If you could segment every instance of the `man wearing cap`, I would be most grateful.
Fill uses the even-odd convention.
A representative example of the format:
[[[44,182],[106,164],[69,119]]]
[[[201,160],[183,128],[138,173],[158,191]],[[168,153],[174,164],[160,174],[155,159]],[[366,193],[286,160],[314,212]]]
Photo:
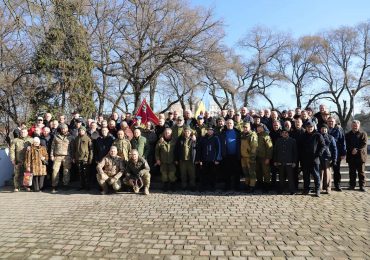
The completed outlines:
[[[363,131],[359,129],[361,124],[359,120],[354,120],[351,125],[352,130],[348,132],[345,136],[347,148],[346,159],[349,165],[350,185],[349,189],[354,191],[356,184],[356,171],[358,174],[360,191],[366,192],[365,186],[366,184],[365,165],[367,158],[367,134]]]
[[[179,137],[176,143],[174,155],[175,159],[175,164],[179,166],[181,177],[181,184],[184,191],[188,186],[188,179],[189,181],[189,190],[195,190],[196,185],[195,181],[196,181],[195,167],[194,162],[195,164],[196,148],[196,139],[192,137],[192,130],[190,127],[186,126],[184,129],[183,135]]]
[[[343,129],[340,125],[336,124],[336,119],[333,117],[329,117],[327,120],[328,128],[329,126],[328,133],[335,138],[338,153],[337,160],[335,164],[333,165],[334,177],[334,182],[335,190],[338,191],[342,191],[341,184],[341,176],[340,169],[341,161],[345,159],[346,153],[346,146],[344,130]]]
[[[236,129],[240,131],[242,131],[244,122],[242,121],[241,114],[240,112],[237,112],[234,117],[234,124]]]
[[[331,190],[332,172],[332,166],[334,166],[337,161],[337,149],[335,140],[332,136],[328,134],[328,128],[327,124],[322,124],[320,130],[325,142],[325,148],[323,153],[320,158],[320,171],[321,175],[320,176],[321,182],[320,187],[321,191],[326,190],[327,194],[330,194]]]
[[[143,136],[141,134],[141,130],[138,128],[137,128],[133,130],[134,137],[130,140],[132,149],[136,149],[138,152],[140,157],[147,159],[148,157],[149,149],[149,145],[147,139]]]
[[[204,137],[207,132],[206,125],[204,123],[204,119],[203,115],[198,115],[197,120],[197,125],[196,123],[194,130],[195,128],[196,136],[199,138]]]
[[[156,165],[160,166],[161,178],[163,185],[163,190],[166,191],[169,189],[175,191],[176,174],[175,176],[176,169],[174,161],[174,153],[176,141],[172,136],[172,131],[170,128],[166,128],[163,133],[163,137],[157,144],[155,150]]]
[[[212,126],[208,126],[207,133],[204,138],[198,141],[200,145],[197,145],[196,159],[196,163],[200,168],[200,190],[206,190],[209,185],[212,191],[215,189],[215,184],[218,176],[218,166],[222,158],[221,155],[221,147],[219,139],[214,133],[214,129]]]
[[[62,164],[63,166],[63,183],[66,187],[69,184],[70,180],[71,156],[72,157],[71,143],[73,139],[69,134],[68,130],[68,126],[65,124],[60,124],[60,133],[57,134],[53,140],[51,147],[51,152],[50,157],[53,162],[52,185],[52,193],[55,193],[57,189],[59,181],[59,171]]]
[[[272,141],[268,133],[265,132],[263,124],[259,124],[257,127],[258,145],[256,153],[256,173],[258,186],[262,188],[264,192],[268,192],[270,188],[271,179],[270,166],[270,162],[272,158],[273,152],[273,146]]]
[[[240,150],[241,154],[241,165],[243,173],[245,176],[246,192],[253,192],[255,187],[256,181],[256,152],[258,145],[258,138],[256,133],[251,130],[251,124],[246,121],[243,125],[243,130],[241,134],[241,146]]]
[[[107,194],[109,186],[111,186],[115,191],[119,191],[121,188],[121,176],[125,173],[124,164],[123,160],[119,157],[117,153],[117,148],[114,146],[110,146],[109,154],[104,157],[97,165],[97,173],[96,175],[98,183],[102,189],[102,195]]]
[[[74,128],[70,129],[70,135],[74,138],[76,138],[79,134],[79,130],[82,126],[83,120],[82,122],[82,118],[76,118],[74,121]]]
[[[80,189],[84,189],[89,190],[90,188],[90,177],[89,173],[93,158],[93,145],[91,140],[86,133],[86,129],[83,125],[79,129],[79,135],[73,140],[72,145],[72,159],[73,163],[75,163],[77,167],[77,171],[80,179]]]
[[[23,176],[25,170],[24,165],[25,167],[25,162],[26,152],[28,148],[32,145],[33,141],[33,139],[28,136],[28,132],[27,128],[22,128],[20,131],[20,136],[16,138],[11,142],[10,149],[10,158],[12,163],[14,167],[14,192],[18,192],[22,184]]]
[[[32,127],[28,130],[28,134],[31,138],[33,136],[36,129],[39,128],[41,129],[46,126],[44,125],[43,121],[43,117],[38,117],[37,120],[36,124],[32,125]]]
[[[315,187],[315,196],[318,197],[320,196],[320,158],[324,152],[325,146],[325,142],[321,134],[314,130],[315,125],[311,120],[306,123],[306,132],[303,134],[301,146],[299,148],[299,152],[301,156],[302,167],[304,183],[304,187],[303,194],[308,196],[310,187],[310,176],[312,175],[314,179]]]
[[[294,173],[294,169],[296,165],[297,157],[297,147],[296,142],[293,138],[289,137],[289,130],[284,128],[281,132],[282,137],[277,140],[273,147],[273,156],[274,166],[278,168],[279,176],[279,186],[278,193],[284,193],[286,179],[288,178],[289,191],[291,195],[295,194],[296,190],[295,180]]]
[[[256,114],[254,115],[253,116],[254,123],[251,126],[252,131],[258,132],[257,131],[257,127],[260,125],[262,125],[264,129],[265,132],[268,133],[269,133],[269,130],[265,124],[261,123],[261,119],[260,115]]]
[[[171,129],[172,129],[172,137],[176,140],[182,135],[184,127],[184,118],[182,116],[178,116],[176,119],[176,123],[174,125]]]

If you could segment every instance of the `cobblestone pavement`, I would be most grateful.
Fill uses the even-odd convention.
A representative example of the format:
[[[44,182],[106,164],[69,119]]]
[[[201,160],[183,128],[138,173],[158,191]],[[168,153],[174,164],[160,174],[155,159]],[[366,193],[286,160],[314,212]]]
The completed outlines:
[[[363,193],[356,191],[346,191],[316,198],[310,196],[266,195],[247,195],[240,193],[207,193],[171,194],[153,193],[147,196],[124,193],[104,196],[100,195],[66,192],[53,195],[49,193],[12,193],[3,190],[0,194],[0,258],[11,259],[79,259],[96,258],[145,259],[296,259],[370,259],[370,193]]]

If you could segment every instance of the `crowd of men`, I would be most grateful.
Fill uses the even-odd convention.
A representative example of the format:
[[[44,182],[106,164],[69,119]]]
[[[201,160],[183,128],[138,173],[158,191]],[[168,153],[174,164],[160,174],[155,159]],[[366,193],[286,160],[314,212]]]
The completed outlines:
[[[14,192],[20,191],[24,172],[30,172],[34,175],[33,191],[43,191],[45,178],[50,181],[52,193],[57,193],[60,186],[66,187],[70,185],[71,172],[76,172],[79,177],[81,189],[89,190],[96,181],[100,185],[102,194],[123,189],[131,189],[137,194],[141,189],[145,195],[149,194],[151,175],[160,175],[163,191],[176,190],[179,182],[183,190],[214,190],[220,186],[225,190],[244,190],[251,193],[258,189],[267,192],[274,189],[279,193],[297,194],[300,173],[303,172],[303,194],[309,194],[311,176],[314,180],[314,195],[319,197],[321,192],[331,193],[332,173],[333,171],[335,191],[342,191],[340,165],[345,158],[349,165],[350,189],[355,189],[357,176],[359,180],[359,190],[365,192],[365,164],[367,156],[367,134],[360,129],[360,122],[356,120],[352,122],[350,131],[346,132],[322,104],[318,113],[314,114],[311,109],[299,109],[279,112],[269,110],[249,111],[245,106],[237,112],[232,109],[220,111],[219,116],[213,117],[206,111],[194,118],[191,111],[186,109],[182,116],[174,111],[159,115],[159,125],[154,125],[149,121],[143,124],[140,117],[133,117],[130,112],[120,116],[113,112],[109,119],[99,116],[95,119],[82,119],[78,113],[74,113],[72,119],[68,124],[64,115],[55,118],[49,113],[37,118],[37,122],[29,128],[24,124],[20,124],[14,131],[14,139],[11,144],[10,156],[14,166]],[[62,185],[58,183],[60,170],[62,174]],[[243,175],[246,184],[241,185],[240,179]],[[31,186],[24,189],[31,190]]]

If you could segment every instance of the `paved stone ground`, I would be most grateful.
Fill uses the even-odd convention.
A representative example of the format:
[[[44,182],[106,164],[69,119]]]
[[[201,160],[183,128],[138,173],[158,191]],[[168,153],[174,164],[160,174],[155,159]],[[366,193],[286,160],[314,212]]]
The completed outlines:
[[[363,193],[356,191],[346,191],[316,198],[310,196],[266,195],[247,195],[240,193],[207,193],[171,194],[153,193],[147,196],[124,193],[102,196],[103,195],[66,192],[53,195],[49,193],[13,193],[2,190],[0,194],[0,258],[11,259],[77,259],[98,258],[145,259],[279,259],[370,259],[370,193]]]

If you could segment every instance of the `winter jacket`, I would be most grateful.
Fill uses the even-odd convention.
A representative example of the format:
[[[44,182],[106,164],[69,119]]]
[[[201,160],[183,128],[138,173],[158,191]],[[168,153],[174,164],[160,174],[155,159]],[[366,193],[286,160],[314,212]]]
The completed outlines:
[[[321,157],[324,151],[325,147],[325,142],[321,134],[317,132],[313,132],[311,133],[305,132],[302,137],[302,141],[299,148],[299,152],[301,156],[301,160],[302,166],[308,166],[314,164],[319,164],[320,162],[319,158]]]
[[[98,138],[95,142],[94,153],[94,160],[97,162],[101,161],[108,153],[114,141],[114,138],[110,135],[109,135],[105,137],[102,136]]]
[[[258,145],[258,137],[256,133],[252,131],[248,132],[250,133],[241,133],[241,157],[244,158],[248,158],[255,159]]]
[[[273,161],[279,163],[283,164],[292,163],[296,163],[297,159],[297,147],[295,139],[291,138],[292,137],[284,138],[282,137],[277,140],[273,148]]]
[[[131,145],[132,149],[134,149],[138,150],[139,154],[139,156],[145,158],[143,159],[147,159],[149,151],[149,146],[148,142],[146,138],[142,136],[138,137],[140,138],[135,138],[131,139]]]
[[[333,139],[335,139],[338,152],[338,157],[341,156],[345,156],[346,154],[346,147],[345,134],[343,128],[337,125],[332,128],[329,128],[328,131],[329,134],[335,138]]]
[[[257,157],[267,159],[272,159],[273,151],[273,146],[272,141],[268,133],[264,132],[262,132],[257,134],[258,138],[258,145],[256,155]]]
[[[130,141],[127,139],[117,139],[113,142],[112,146],[116,146],[117,148],[118,156],[120,156],[124,161],[128,161],[129,159],[129,154],[132,148],[131,145]]]
[[[86,135],[80,136],[80,135],[75,138],[72,143],[72,157],[76,162],[81,161],[91,164],[93,159],[93,144],[91,139],[89,136],[85,134]]]
[[[126,169],[127,174],[131,175],[129,176],[135,178],[140,177],[146,173],[149,173],[150,169],[150,168],[147,162],[144,158],[140,157],[139,157],[137,162],[136,163],[132,160],[130,160],[127,162],[125,167]]]
[[[51,152],[50,156],[71,156],[72,152],[71,150],[71,146],[73,138],[72,136],[68,135],[57,134],[53,140],[51,147]]]
[[[219,137],[220,139],[221,149],[221,153],[223,158],[230,155],[235,155],[237,159],[240,159],[240,131],[234,128],[235,129],[231,130],[226,129],[223,131],[221,133]],[[227,140],[227,132],[230,131],[235,131],[236,137],[236,145],[235,143],[236,148],[236,152],[235,154],[231,154],[227,147],[228,147]]]
[[[26,155],[25,164],[26,168],[30,168],[30,172],[35,176],[44,176],[47,174],[46,169],[46,163],[48,160],[48,156],[46,148],[43,146],[37,146],[31,145],[30,149],[26,151]],[[43,160],[40,158],[44,157],[44,159]]]
[[[346,133],[345,137],[347,146],[346,161],[349,163],[356,163],[360,162],[365,163],[367,159],[367,135],[364,131],[359,131],[355,132],[351,131],[347,133]],[[352,155],[352,151],[355,147],[358,151],[356,155]]]
[[[210,136],[208,134],[204,137],[200,139],[198,142],[196,156],[196,161],[207,162],[221,161],[222,160],[221,153],[221,145],[218,136],[214,135]]]
[[[28,137],[22,138],[22,137],[14,139],[11,143],[10,150],[10,158],[13,162],[14,160],[16,164],[23,163],[24,163],[26,154],[27,147],[31,146],[32,142],[33,142],[32,138]]]
[[[160,160],[161,163],[165,163],[170,164],[174,162],[174,153],[176,142],[176,140],[172,138],[171,140],[167,140],[159,141],[156,146],[155,151],[155,156],[156,160]]]
[[[196,154],[196,141],[193,141],[191,137],[190,136],[188,140],[183,136],[181,136],[177,141],[175,147],[175,161],[185,161],[185,157],[187,152],[188,159],[186,160],[189,160],[193,162],[195,162]],[[203,137],[199,137],[200,140]]]
[[[325,148],[320,158],[322,162],[325,161],[329,162],[336,163],[337,159],[338,152],[337,150],[336,143],[334,137],[328,134],[322,134],[323,137],[325,142]]]

